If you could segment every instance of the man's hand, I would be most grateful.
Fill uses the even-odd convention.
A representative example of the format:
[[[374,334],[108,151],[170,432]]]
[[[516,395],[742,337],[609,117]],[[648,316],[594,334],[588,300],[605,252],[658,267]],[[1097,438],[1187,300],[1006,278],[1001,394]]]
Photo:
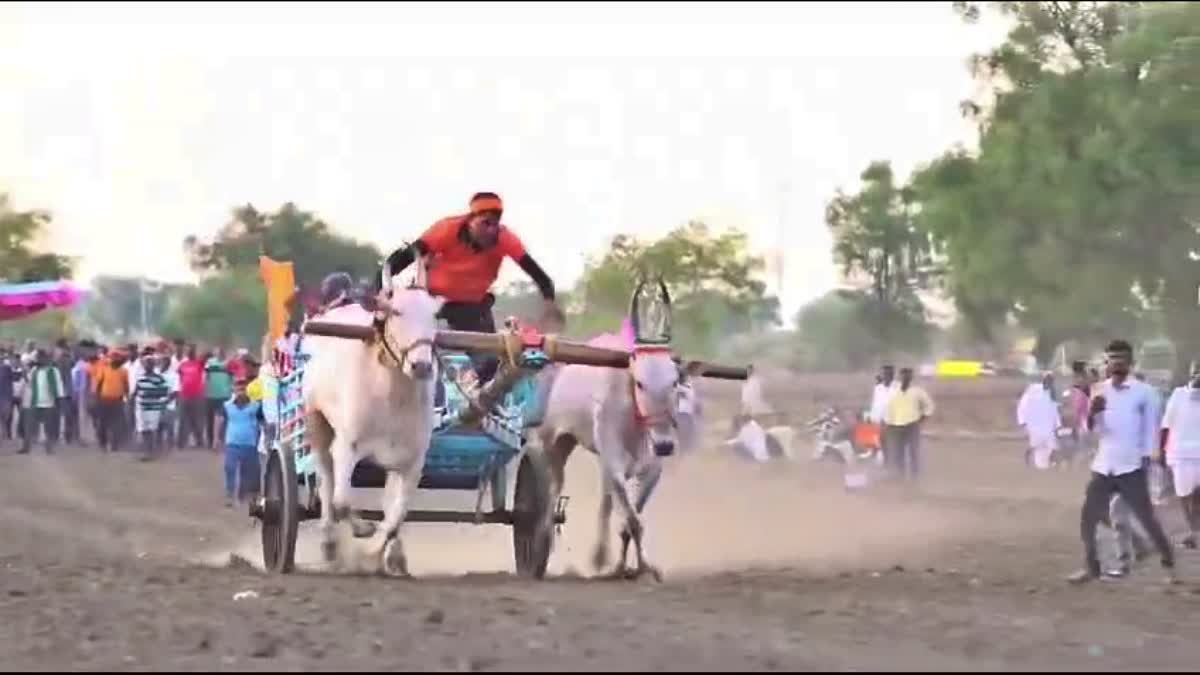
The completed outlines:
[[[1152,462],[1157,463],[1161,463],[1163,458],[1163,450],[1157,448],[1152,451],[1151,456]]]
[[[542,332],[554,333],[561,332],[565,327],[565,316],[554,299],[544,299],[544,305],[542,323]]]
[[[1096,395],[1090,402],[1089,414],[1094,415],[1098,414],[1106,410],[1106,400],[1103,395]]]

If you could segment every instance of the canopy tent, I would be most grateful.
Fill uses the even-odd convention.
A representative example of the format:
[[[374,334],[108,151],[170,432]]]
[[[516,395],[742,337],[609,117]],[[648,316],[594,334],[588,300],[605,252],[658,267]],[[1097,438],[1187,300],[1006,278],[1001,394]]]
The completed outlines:
[[[65,280],[40,282],[9,284],[0,284],[0,321],[4,321],[25,318],[49,308],[71,307],[77,304],[83,296],[83,292]]]

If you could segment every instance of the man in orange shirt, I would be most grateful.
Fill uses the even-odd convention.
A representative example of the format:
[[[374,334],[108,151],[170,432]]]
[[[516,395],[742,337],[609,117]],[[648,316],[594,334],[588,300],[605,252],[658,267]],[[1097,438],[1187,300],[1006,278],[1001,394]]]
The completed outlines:
[[[389,277],[397,275],[415,261],[418,255],[428,257],[428,285],[430,293],[446,299],[440,314],[453,330],[495,332],[492,309],[495,299],[490,289],[495,282],[504,258],[512,259],[534,281],[543,297],[546,316],[557,322],[562,322],[562,313],[557,307],[553,282],[541,267],[530,255],[517,235],[500,222],[503,206],[500,196],[490,192],[480,192],[471,197],[469,213],[445,218],[435,223],[416,241],[393,252],[387,260],[385,268]],[[497,360],[488,358],[477,366],[480,384],[490,380],[497,368]]]
[[[109,351],[108,359],[97,359],[100,364],[93,382],[99,426],[97,430],[97,441],[102,451],[107,450],[118,451],[125,437],[125,406],[124,402],[130,391],[127,369],[123,368],[125,357],[119,350]]]

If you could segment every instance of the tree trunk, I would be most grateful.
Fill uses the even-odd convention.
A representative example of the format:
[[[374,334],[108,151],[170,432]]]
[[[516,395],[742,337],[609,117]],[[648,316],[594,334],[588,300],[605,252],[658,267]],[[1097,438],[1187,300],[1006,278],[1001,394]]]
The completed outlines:
[[[1188,381],[1190,361],[1200,358],[1200,308],[1196,299],[1197,284],[1193,282],[1182,283],[1177,281],[1168,281],[1165,289],[1163,306],[1166,330],[1175,350],[1175,364],[1172,381],[1176,387]]]
[[[1054,335],[1046,332],[1038,331],[1033,349],[1033,355],[1037,362],[1037,366],[1039,370],[1043,370],[1047,369],[1054,356],[1054,353],[1061,341]]]

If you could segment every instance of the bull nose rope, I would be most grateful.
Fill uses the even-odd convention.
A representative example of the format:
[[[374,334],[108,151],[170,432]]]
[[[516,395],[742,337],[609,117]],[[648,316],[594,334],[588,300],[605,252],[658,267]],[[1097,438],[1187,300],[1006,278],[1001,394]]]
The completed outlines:
[[[394,362],[393,367],[401,368],[407,362],[410,352],[420,346],[429,346],[434,360],[438,360],[438,353],[435,341],[427,338],[417,339],[405,347],[397,354],[388,338],[386,328],[386,320],[381,320],[377,317],[375,324],[379,342],[390,359]]]

